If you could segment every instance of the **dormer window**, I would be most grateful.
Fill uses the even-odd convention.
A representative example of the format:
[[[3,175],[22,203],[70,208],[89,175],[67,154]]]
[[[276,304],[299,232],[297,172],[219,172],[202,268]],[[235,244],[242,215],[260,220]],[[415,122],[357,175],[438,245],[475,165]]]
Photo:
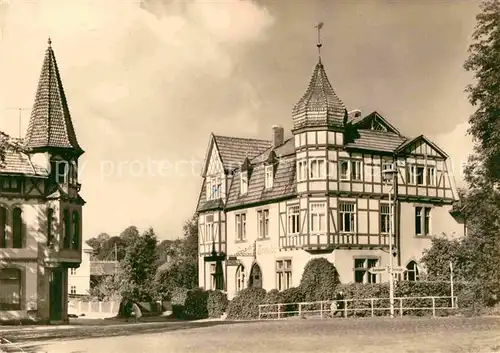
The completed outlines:
[[[240,179],[240,194],[246,194],[248,190],[248,172],[244,171],[246,172],[241,172]]]
[[[272,188],[273,185],[274,167],[273,165],[267,165],[269,166],[265,166],[265,189]]]

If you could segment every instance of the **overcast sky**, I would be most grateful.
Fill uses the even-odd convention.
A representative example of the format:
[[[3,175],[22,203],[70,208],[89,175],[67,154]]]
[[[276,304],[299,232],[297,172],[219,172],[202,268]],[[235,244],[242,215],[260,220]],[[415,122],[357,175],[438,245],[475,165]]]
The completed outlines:
[[[52,39],[79,142],[86,152],[81,159],[82,195],[87,201],[84,211],[84,237],[89,238],[103,232],[115,235],[131,224],[143,229],[152,225],[160,238],[174,238],[181,235],[183,222],[193,214],[202,182],[200,174],[210,132],[245,137],[271,138],[271,125],[280,124],[290,131],[292,107],[305,91],[317,59],[315,23],[324,21],[322,60],[334,88],[349,110],[361,109],[365,115],[376,110],[408,136],[426,135],[451,155],[457,179],[461,179],[460,164],[473,145],[466,133],[468,117],[472,111],[463,90],[472,77],[462,69],[478,10],[478,2],[470,0],[429,1],[337,1],[329,0],[183,1],[149,0],[141,8],[140,1],[128,0],[0,0],[0,130],[18,136],[18,113],[7,108],[26,108],[22,118],[23,135],[27,125],[48,36]]]

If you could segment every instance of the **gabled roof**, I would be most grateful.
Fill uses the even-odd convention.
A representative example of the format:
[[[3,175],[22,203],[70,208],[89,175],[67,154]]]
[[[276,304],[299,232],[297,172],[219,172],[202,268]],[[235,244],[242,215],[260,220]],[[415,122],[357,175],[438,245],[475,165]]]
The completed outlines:
[[[395,152],[398,148],[400,146],[407,141],[406,137],[390,132],[377,131],[360,129],[356,131],[357,135],[354,141],[350,142],[346,144],[346,148],[365,150],[370,151],[391,152],[391,153]]]
[[[292,114],[294,129],[298,129],[306,127],[342,127],[347,114],[344,104],[335,93],[324,69],[323,65],[320,60],[316,66],[313,73],[308,87],[305,93],[293,109]]]
[[[71,150],[80,155],[84,152],[79,145],[76,137],[63,87],[54,52],[49,38],[49,44],[45,54],[44,60],[39,80],[34,103],[25,139],[25,147],[31,150],[37,149],[54,148],[61,148]]]
[[[251,159],[259,155],[272,146],[272,142],[270,141],[251,138],[230,137],[228,136],[213,135],[214,141],[217,148],[224,167],[227,170],[233,170],[240,167],[242,162],[247,158]]]
[[[355,125],[359,128],[363,129],[366,128],[370,128],[372,123],[377,123],[385,127],[388,132],[392,132],[396,134],[401,135],[400,131],[398,130],[383,117],[377,112],[375,111],[361,119],[350,119],[351,124]]]
[[[448,158],[448,155],[440,148],[434,143],[426,137],[423,134],[419,136],[409,140],[400,146],[399,147],[395,152],[398,153],[402,153],[409,147],[417,142],[422,141],[423,141],[433,148],[434,150],[444,158]]]

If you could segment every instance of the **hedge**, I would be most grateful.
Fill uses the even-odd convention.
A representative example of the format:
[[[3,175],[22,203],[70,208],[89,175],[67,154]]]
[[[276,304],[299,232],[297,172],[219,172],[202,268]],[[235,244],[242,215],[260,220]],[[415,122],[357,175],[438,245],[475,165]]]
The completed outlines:
[[[310,302],[315,301],[329,300],[335,297],[336,288],[340,282],[338,273],[334,265],[325,258],[316,258],[309,261],[306,265],[304,269],[300,284],[301,291],[303,294],[305,300]]]
[[[175,288],[172,290],[171,297],[172,309],[173,315],[177,318],[184,318],[185,303],[188,295],[189,290],[185,288]]]
[[[228,300],[226,294],[218,290],[210,290],[208,293],[208,299],[207,304],[208,316],[211,318],[219,318],[226,312],[228,304]]]
[[[246,288],[239,292],[235,298],[229,303],[227,310],[227,319],[254,319],[259,318],[259,305],[264,303],[266,296],[266,292],[264,289],[256,288]]]
[[[183,317],[187,319],[203,319],[208,318],[208,302],[209,292],[199,288],[197,289],[189,290],[185,301]]]

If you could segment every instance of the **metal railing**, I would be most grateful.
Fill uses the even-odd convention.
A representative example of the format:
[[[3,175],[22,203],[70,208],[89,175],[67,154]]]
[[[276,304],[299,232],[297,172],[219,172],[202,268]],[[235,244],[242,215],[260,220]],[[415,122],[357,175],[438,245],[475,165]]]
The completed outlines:
[[[369,298],[367,299],[350,299],[308,302],[286,303],[264,304],[259,305],[259,319],[282,319],[293,316],[297,316],[301,317],[318,315],[322,318],[334,317],[339,313],[344,317],[351,315],[363,314],[360,316],[386,316],[390,314],[389,298]],[[457,297],[445,296],[426,296],[424,297],[394,297],[394,308],[395,316],[401,316],[414,314],[431,313],[434,318],[440,311],[458,310]],[[332,308],[332,303],[338,304]],[[386,307],[384,302],[388,302]]]

